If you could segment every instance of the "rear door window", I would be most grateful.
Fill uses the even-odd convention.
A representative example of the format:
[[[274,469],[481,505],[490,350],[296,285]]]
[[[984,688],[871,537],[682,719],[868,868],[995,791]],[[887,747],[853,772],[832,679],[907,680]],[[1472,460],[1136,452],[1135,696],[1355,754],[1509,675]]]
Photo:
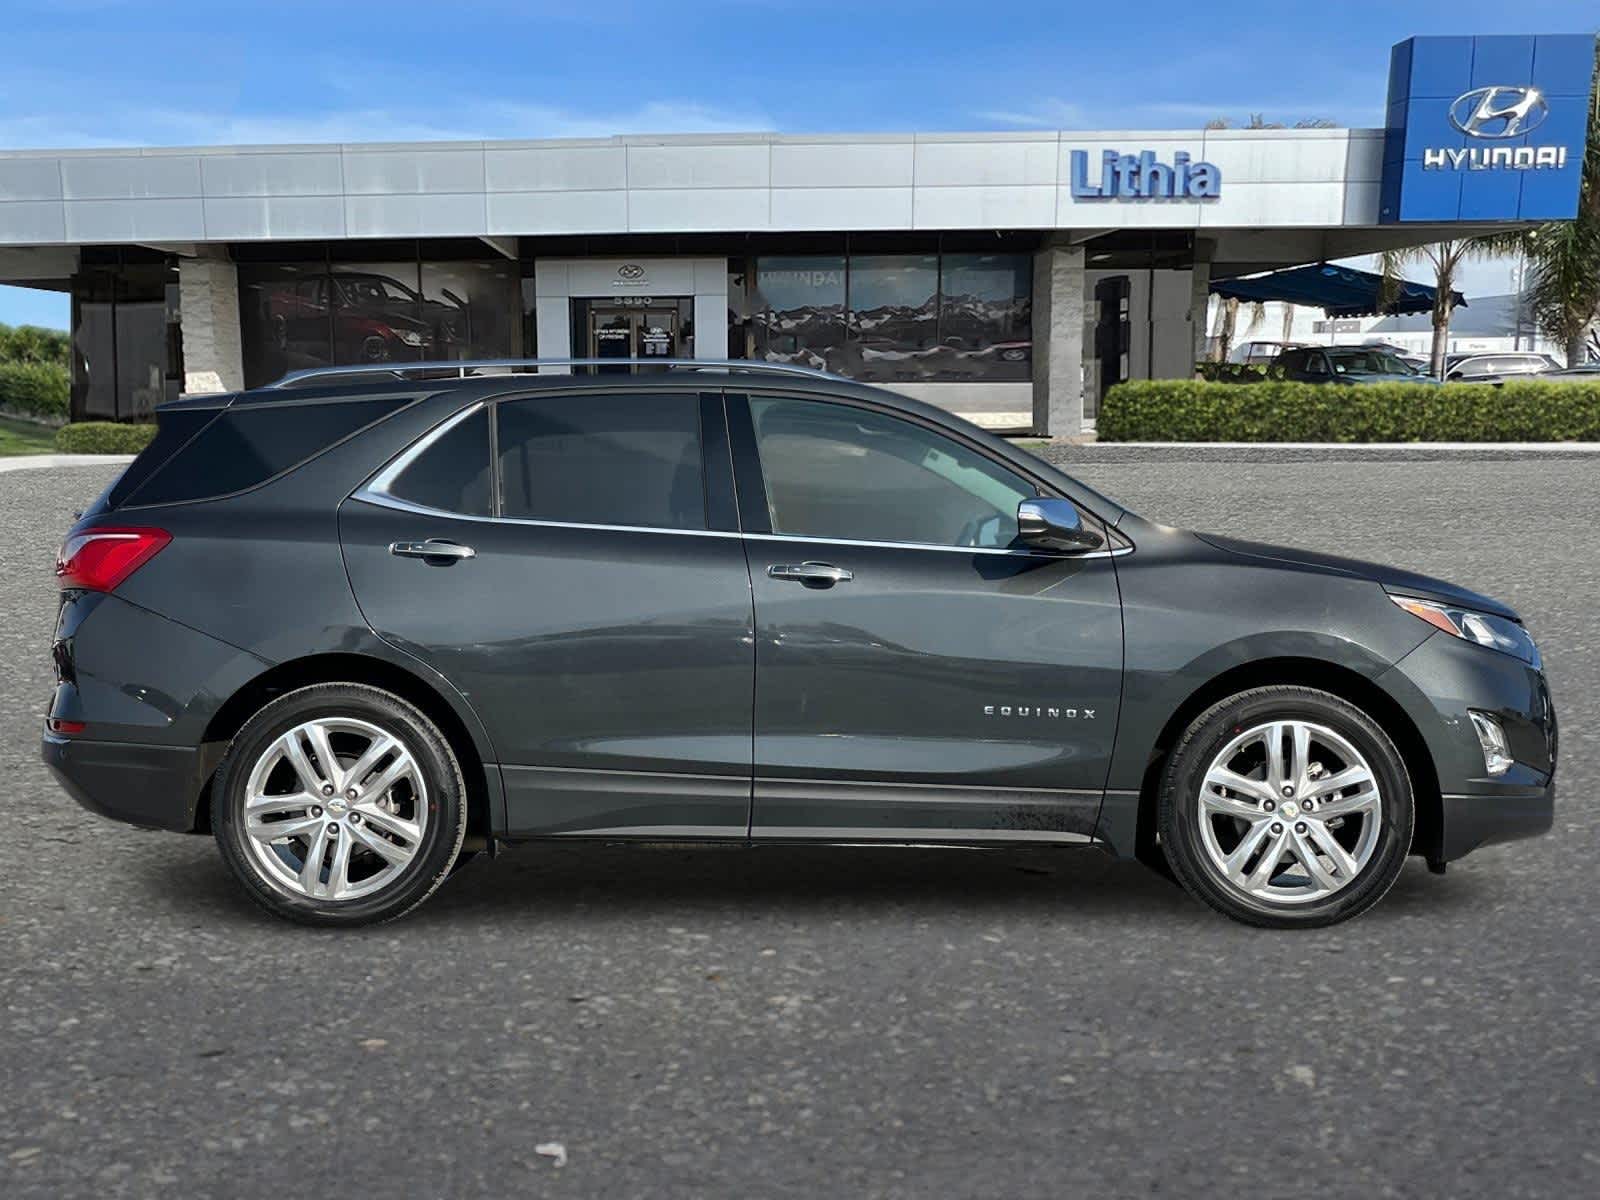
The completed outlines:
[[[391,497],[433,510],[471,516],[489,516],[491,509],[491,464],[488,410],[480,407],[462,418],[424,446],[416,456],[384,489]]]
[[[693,393],[581,394],[520,399],[497,404],[497,435],[502,517],[570,523],[704,530],[707,526],[699,423],[699,397]]]

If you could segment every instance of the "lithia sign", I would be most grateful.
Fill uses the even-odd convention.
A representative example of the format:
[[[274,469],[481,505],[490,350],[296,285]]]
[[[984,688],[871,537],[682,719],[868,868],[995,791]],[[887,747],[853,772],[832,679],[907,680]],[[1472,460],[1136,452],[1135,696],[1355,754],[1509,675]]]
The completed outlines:
[[[1170,163],[1159,161],[1154,151],[1144,150],[1136,154],[1123,154],[1114,149],[1101,152],[1096,177],[1091,180],[1089,151],[1073,150],[1070,154],[1070,187],[1073,198],[1083,200],[1202,200],[1219,198],[1223,179],[1220,169],[1213,163],[1192,161],[1186,151],[1175,152]]]

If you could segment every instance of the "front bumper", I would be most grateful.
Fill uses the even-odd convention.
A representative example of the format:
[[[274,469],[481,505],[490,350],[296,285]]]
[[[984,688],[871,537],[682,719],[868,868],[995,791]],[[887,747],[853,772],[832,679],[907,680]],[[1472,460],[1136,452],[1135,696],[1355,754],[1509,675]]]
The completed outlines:
[[[1482,846],[1536,836],[1548,832],[1553,825],[1555,786],[1552,780],[1542,788],[1520,795],[1443,795],[1442,800],[1442,826],[1440,843],[1431,861],[1446,862],[1455,860]]]
[[[1420,811],[1416,851],[1434,863],[1450,862],[1481,846],[1547,833],[1553,823],[1558,731],[1554,709],[1544,672],[1513,657],[1438,632],[1427,639],[1379,680],[1407,710],[1423,737],[1436,772],[1440,802],[1437,822],[1429,822]],[[1470,717],[1472,710],[1493,716],[1505,731],[1515,762],[1503,775],[1489,775]]]

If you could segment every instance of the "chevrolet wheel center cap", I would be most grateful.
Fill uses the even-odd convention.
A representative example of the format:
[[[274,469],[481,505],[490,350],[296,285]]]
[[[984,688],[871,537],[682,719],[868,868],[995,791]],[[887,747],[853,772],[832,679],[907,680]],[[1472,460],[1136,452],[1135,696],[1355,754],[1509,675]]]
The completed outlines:
[[[330,814],[334,816],[340,816],[345,812],[348,806],[345,800],[341,797],[336,796],[327,800],[325,806]]]
[[[1281,807],[1282,815],[1286,818],[1293,820],[1299,815],[1300,809],[1298,804],[1291,800],[1283,803]]]

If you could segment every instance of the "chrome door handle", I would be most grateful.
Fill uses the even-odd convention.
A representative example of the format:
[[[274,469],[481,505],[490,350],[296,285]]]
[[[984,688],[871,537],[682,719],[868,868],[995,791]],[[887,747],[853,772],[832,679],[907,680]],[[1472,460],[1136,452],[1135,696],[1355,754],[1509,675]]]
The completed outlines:
[[[438,559],[461,560],[475,557],[475,550],[471,547],[441,539],[428,539],[420,542],[396,542],[391,544],[389,548],[390,553],[396,556],[429,559]]]
[[[767,575],[774,579],[796,581],[809,587],[826,588],[838,583],[851,581],[854,575],[850,570],[819,561],[808,561],[797,565],[774,564],[767,567]]]

